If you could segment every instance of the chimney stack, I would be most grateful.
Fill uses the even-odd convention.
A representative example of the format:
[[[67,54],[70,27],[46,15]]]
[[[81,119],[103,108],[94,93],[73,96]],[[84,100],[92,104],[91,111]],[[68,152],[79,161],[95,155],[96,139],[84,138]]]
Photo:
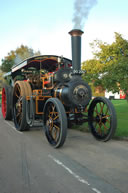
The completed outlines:
[[[81,69],[81,37],[84,32],[78,29],[74,29],[69,32],[69,33],[71,36],[72,52],[72,62],[73,70],[77,73],[78,71],[78,74]]]

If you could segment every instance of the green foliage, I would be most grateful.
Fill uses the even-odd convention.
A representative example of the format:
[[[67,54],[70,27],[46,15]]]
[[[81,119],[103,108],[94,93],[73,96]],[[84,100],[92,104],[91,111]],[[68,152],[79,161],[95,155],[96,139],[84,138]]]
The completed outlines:
[[[2,88],[2,86],[5,81],[3,77],[3,73],[0,69],[0,92]]]
[[[6,72],[10,71],[12,66],[19,63],[23,60],[29,57],[31,57],[35,55],[40,55],[40,51],[36,52],[35,53],[33,49],[23,45],[22,45],[14,51],[10,51],[7,56],[3,57],[5,58],[3,59],[2,60],[1,70],[4,72]]]
[[[5,56],[3,60],[2,58],[2,62],[1,69],[3,72],[7,72],[11,70],[11,67],[16,63],[14,61],[16,56],[14,51],[10,51],[12,52],[8,53],[8,56]]]
[[[109,90],[107,91],[119,92],[120,89],[127,93],[128,87],[128,41],[123,38],[121,34],[117,33],[115,33],[115,41],[111,44],[103,43],[102,41],[96,40],[95,40],[91,45],[93,49],[94,58],[85,62],[83,62],[83,66],[82,68],[87,71],[86,75],[84,75],[84,79],[89,82],[93,82],[95,86],[102,86],[103,88]]]

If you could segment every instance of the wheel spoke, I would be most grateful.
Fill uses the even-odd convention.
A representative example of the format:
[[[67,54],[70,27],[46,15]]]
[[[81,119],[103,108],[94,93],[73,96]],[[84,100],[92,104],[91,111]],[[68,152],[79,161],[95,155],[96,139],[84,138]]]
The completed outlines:
[[[106,118],[106,119],[110,117],[110,115],[106,115],[102,117],[102,119]]]
[[[60,130],[60,129],[55,123],[54,126],[59,132]]]
[[[98,112],[97,103],[96,105],[96,110],[97,116],[99,113]]]
[[[19,91],[19,95],[21,95],[21,90],[19,86],[17,86],[17,90]]]
[[[56,116],[55,107],[55,105],[52,105],[52,114]]]
[[[50,114],[50,112],[48,116],[50,120],[51,118],[52,120],[52,118]]]
[[[52,132],[53,126],[51,122],[49,125],[50,130],[49,128],[50,132]]]
[[[20,116],[20,112],[19,111],[16,115],[16,117],[19,117]]]
[[[103,103],[103,105],[101,105],[102,103],[100,103],[101,110],[100,109],[100,114],[103,113],[103,109],[105,104]]]
[[[57,139],[57,131],[55,130],[53,134],[53,137],[55,141],[57,141],[56,137]]]
[[[102,123],[105,129],[108,130],[110,129],[103,123]]]
[[[95,126],[96,129],[98,123],[96,121],[94,126]]]
[[[20,126],[22,115],[21,117],[21,113],[17,121]]]
[[[109,110],[107,106],[105,114],[106,116],[108,114],[108,110]]]
[[[59,117],[58,113],[55,118],[54,116],[54,120],[53,118],[54,121],[59,118]]]
[[[15,91],[15,95],[18,99],[20,96],[21,95],[18,95]]]
[[[105,120],[110,124],[110,120],[108,119]]]
[[[101,125],[103,124],[99,124],[98,130],[97,128],[99,134],[103,133],[102,132],[101,129]]]

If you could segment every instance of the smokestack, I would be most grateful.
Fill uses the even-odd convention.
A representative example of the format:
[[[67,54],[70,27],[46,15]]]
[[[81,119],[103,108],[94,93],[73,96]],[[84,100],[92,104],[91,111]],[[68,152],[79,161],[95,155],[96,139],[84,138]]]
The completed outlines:
[[[84,32],[78,29],[74,29],[69,32],[69,33],[71,36],[72,52],[72,62],[73,70],[77,73],[78,71],[78,74],[81,69],[81,37]]]

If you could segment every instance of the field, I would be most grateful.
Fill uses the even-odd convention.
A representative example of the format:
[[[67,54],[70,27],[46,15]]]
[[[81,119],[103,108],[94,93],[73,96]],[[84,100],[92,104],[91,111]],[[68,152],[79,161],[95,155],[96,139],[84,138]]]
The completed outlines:
[[[116,110],[117,116],[117,128],[115,136],[118,137],[128,137],[128,102],[125,100],[112,100],[112,102],[114,105]]]

